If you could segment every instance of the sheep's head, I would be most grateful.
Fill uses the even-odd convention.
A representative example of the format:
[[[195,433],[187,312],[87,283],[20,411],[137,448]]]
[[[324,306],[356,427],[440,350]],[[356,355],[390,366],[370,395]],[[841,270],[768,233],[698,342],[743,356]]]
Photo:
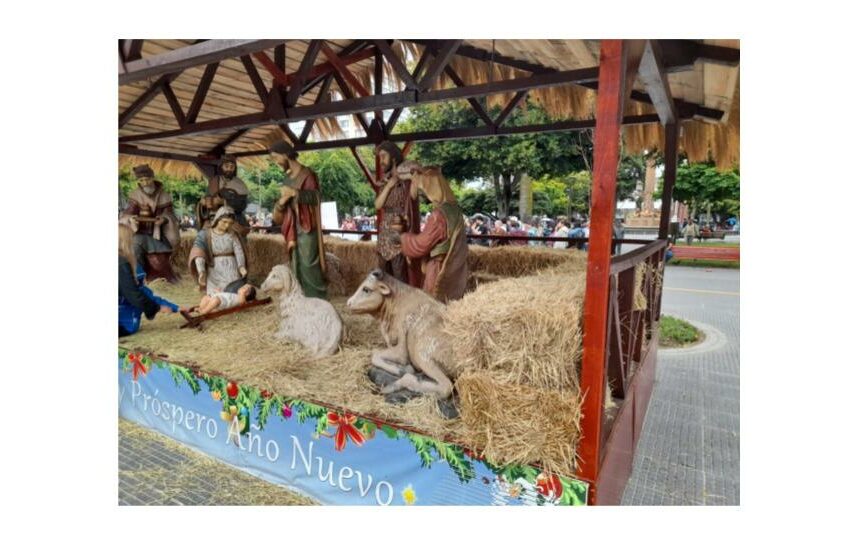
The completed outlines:
[[[265,293],[278,292],[282,294],[286,294],[290,293],[293,287],[293,277],[291,271],[287,265],[281,264],[273,267],[265,280],[261,286],[261,291]]]
[[[387,279],[382,270],[376,269],[371,272],[361,284],[353,295],[348,299],[347,304],[348,309],[355,313],[375,313],[380,309],[384,302],[386,297],[392,296],[392,290],[384,280]]]

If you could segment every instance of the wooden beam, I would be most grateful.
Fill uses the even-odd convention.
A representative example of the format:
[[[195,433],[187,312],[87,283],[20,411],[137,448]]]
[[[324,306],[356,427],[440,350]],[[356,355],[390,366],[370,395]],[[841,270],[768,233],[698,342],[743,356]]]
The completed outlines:
[[[147,89],[129,106],[119,116],[119,120],[118,127],[120,128],[127,124],[130,120],[161,92],[165,84],[173,80],[179,73],[162,76]]]
[[[497,118],[494,123],[497,127],[501,126],[502,124],[516,107],[525,97],[527,95],[527,91],[523,90],[516,93],[514,97],[510,101],[501,112]]]
[[[367,168],[355,146],[348,146],[357,163],[364,175],[368,183],[372,186],[375,191],[377,191],[376,184],[374,176],[371,171]]]
[[[394,71],[404,83],[408,89],[418,89],[418,85],[414,77],[408,71],[403,61],[399,59],[386,40],[374,40],[374,43],[386,59],[388,60]]]
[[[120,138],[119,142],[129,143],[136,141],[169,138],[193,134],[254,127],[286,121],[290,122],[334,116],[354,114],[379,109],[400,108],[429,103],[436,103],[456,99],[465,99],[501,93],[512,92],[572,83],[580,83],[597,79],[597,68],[589,68],[564,72],[559,72],[450,89],[435,90],[419,93],[408,91],[301,106],[289,109],[285,112],[268,112],[254,113],[196,123],[177,130],[133,135]]]
[[[274,84],[284,87],[288,86],[288,78],[284,71],[280,69],[274,61],[263,51],[260,51],[253,53],[253,57],[259,61],[272,76],[274,80]]]
[[[176,119],[178,124],[181,128],[185,127],[186,123],[185,115],[179,102],[170,85],[170,83],[166,82],[163,87],[162,91]]]
[[[299,143],[299,138],[289,126],[290,125],[284,123],[279,124],[280,129],[284,132],[285,136],[290,140],[290,144],[294,146]],[[264,151],[263,153],[268,153],[268,151]]]
[[[383,57],[379,49],[376,48],[376,51],[374,57],[374,84],[373,95],[379,95],[383,94]],[[380,122],[383,122],[383,111],[379,109],[374,111],[375,118]]]
[[[419,87],[420,91],[426,91],[436,84],[438,78],[448,64],[452,57],[460,46],[463,40],[447,40],[436,54],[434,60],[429,67],[428,70],[419,81]]]
[[[182,71],[191,67],[208,64],[230,58],[249,54],[259,50],[268,49],[283,43],[287,40],[210,40],[200,43],[183,47],[148,58],[139,59],[126,64],[124,74],[119,75],[119,86],[161,75]]]
[[[369,96],[371,94],[351,72],[330,47],[323,43],[321,49],[324,55],[333,66],[337,74],[343,78],[361,97]]]
[[[219,65],[218,61],[207,65],[197,88],[186,116],[186,123],[190,124],[195,123],[211,84]]]
[[[660,46],[657,41],[648,40],[639,66],[639,76],[646,90],[649,95],[661,121],[665,125],[676,122],[677,118],[676,108],[666,73],[664,70]]]
[[[286,43],[279,45],[274,48],[274,60],[275,64],[282,72],[286,73],[286,53],[285,55],[286,47]]]
[[[416,65],[413,73],[411,77],[414,81],[418,80],[420,74],[423,69],[432,49],[431,44],[425,46],[426,47]],[[387,134],[391,133],[402,112],[405,107],[401,106],[394,109],[385,127],[385,131]],[[412,88],[408,86],[405,90],[417,90],[418,86]]]
[[[488,126],[494,126],[495,124],[487,112],[478,101],[476,98],[469,98],[467,101],[476,113],[484,122]],[[445,71],[456,87],[465,87],[465,85],[460,77],[450,65],[446,65]]]
[[[141,52],[143,44],[145,40],[141,39],[133,39],[131,40],[119,40],[121,43],[122,58],[125,63],[137,60],[141,58]]]
[[[347,85],[345,81],[339,73],[335,73],[333,76],[340,90],[346,99],[350,100],[354,97],[352,91]],[[369,125],[365,118],[361,112],[358,112],[353,114],[365,132],[369,132]]]
[[[678,154],[678,145],[679,125],[675,120],[665,125],[664,170],[664,182],[662,194],[662,204],[660,217],[658,238],[666,240],[669,236],[669,226],[671,214],[672,196],[677,174]]]
[[[666,63],[665,67],[667,72],[691,69],[696,61],[700,60],[725,65],[738,65],[740,54],[739,49],[716,46],[705,45],[693,40],[659,40]],[[556,70],[546,65],[514,58],[495,52],[467,45],[460,45],[455,54],[482,62],[489,63],[492,58],[493,63],[533,73],[543,73]],[[421,45],[431,44],[430,40],[416,39],[404,40]]]
[[[268,106],[268,100],[269,94],[261,77],[258,72],[254,63],[249,55],[242,55],[240,58],[247,73],[251,81],[260,100],[264,106]]]
[[[242,129],[236,131],[214,147],[209,153],[215,155],[219,156],[225,154],[227,147],[238,139],[248,131],[248,129]]]
[[[119,154],[142,156],[143,157],[150,157],[167,160],[185,161],[192,162],[208,160],[210,159],[203,156],[198,156],[183,154],[142,149],[136,147],[131,145],[119,144]]]
[[[578,449],[579,463],[578,476],[591,480],[591,503],[595,497],[595,483],[598,477],[601,455],[604,394],[606,367],[606,335],[609,299],[611,234],[615,206],[617,169],[619,161],[621,119],[624,100],[627,92],[625,84],[630,75],[626,72],[628,46],[624,40],[602,40],[599,73],[599,89],[596,108],[596,128],[594,134],[593,180],[590,212],[592,216],[586,277],[583,326],[583,356],[581,374],[582,403],[581,438]]]
[[[370,44],[365,40],[355,40],[338,52],[338,55],[346,65],[364,60],[373,55],[377,49],[373,47],[367,50],[363,50]],[[305,85],[301,93],[306,93],[319,84],[321,84],[333,71],[333,66],[328,61],[315,68],[317,72],[321,71],[322,75],[316,76],[311,75],[311,77]]]
[[[311,40],[303,57],[302,61],[286,95],[284,103],[287,108],[295,106],[300,95],[305,82],[315,62],[322,44],[322,40]]]
[[[596,121],[592,120],[578,120],[560,121],[549,124],[542,124],[519,126],[506,126],[496,129],[487,126],[416,132],[389,135],[387,140],[398,143],[427,142],[450,140],[463,140],[496,136],[505,136],[523,134],[562,132],[585,130],[594,128]],[[353,147],[368,145],[374,145],[374,138],[366,137],[331,140],[302,144],[295,144],[295,149],[299,151],[309,151]],[[653,114],[623,117],[622,125],[634,125],[659,123],[658,115]],[[257,150],[234,154],[239,157],[257,156],[267,154],[268,150]]]
[[[315,102],[317,104],[323,101],[329,90],[333,79],[329,76],[324,82],[317,95]],[[306,143],[315,122],[314,118],[305,122],[305,125],[299,138],[299,143]]]

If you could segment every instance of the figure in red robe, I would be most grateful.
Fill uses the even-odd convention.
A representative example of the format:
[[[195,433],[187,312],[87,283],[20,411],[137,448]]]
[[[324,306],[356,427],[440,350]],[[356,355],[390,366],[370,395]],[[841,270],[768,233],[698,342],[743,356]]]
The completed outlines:
[[[410,192],[411,199],[418,202],[419,192],[423,193],[433,206],[430,216],[421,233],[402,233],[399,240],[402,254],[409,258],[424,258],[425,276],[422,289],[435,298],[443,302],[461,298],[466,290],[468,269],[467,264],[468,248],[463,215],[449,186],[438,167],[420,167],[412,162],[405,162],[398,172],[399,176],[412,178]]]

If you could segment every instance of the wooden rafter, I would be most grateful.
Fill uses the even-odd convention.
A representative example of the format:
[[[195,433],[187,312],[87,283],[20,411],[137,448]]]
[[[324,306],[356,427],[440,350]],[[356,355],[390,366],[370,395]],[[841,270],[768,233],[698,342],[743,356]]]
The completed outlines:
[[[143,44],[145,40],[141,39],[133,39],[129,40],[119,40],[123,63],[129,62],[137,60],[141,58],[141,52]]]
[[[426,72],[419,81],[419,91],[426,91],[436,84],[438,78],[448,64],[454,54],[461,45],[462,40],[448,40],[442,46],[436,54],[434,60],[431,64]]]
[[[289,91],[287,93],[284,101],[285,107],[294,107],[301,94],[302,89],[321,48],[322,40],[311,40],[305,53],[294,79],[291,83]]]
[[[165,84],[170,82],[177,77],[179,73],[164,75],[157,80],[147,89],[130,105],[119,115],[119,129],[126,124],[151,101],[161,92]]]
[[[593,129],[595,125],[595,119],[587,120],[570,120],[554,122],[549,124],[539,124],[519,126],[505,126],[494,128],[486,126],[428,131],[413,132],[389,135],[386,140],[399,143],[416,142],[430,142],[450,140],[462,140],[487,137],[537,133],[566,132]],[[375,137],[366,136],[356,138],[331,140],[295,145],[295,149],[299,151],[308,151],[368,145],[375,145]],[[655,114],[625,116],[622,121],[622,125],[634,125],[658,123],[660,118]],[[236,157],[244,157],[262,155],[267,154],[267,149],[237,153]]]
[[[393,70],[396,74],[404,83],[408,89],[418,89],[418,85],[414,76],[411,75],[404,63],[401,59],[399,59],[386,40],[374,40],[375,44],[390,64]]]
[[[279,126],[289,140],[291,145],[297,145],[299,142],[299,138],[292,130],[287,123],[280,123]]]
[[[502,124],[516,107],[525,97],[528,91],[522,90],[517,92],[511,100],[505,107],[501,112],[497,118],[494,123],[497,126],[501,126]]]
[[[269,99],[269,94],[261,77],[249,55],[244,55],[240,57],[240,59],[250,79],[261,102],[265,106],[267,106]]]
[[[185,127],[186,123],[186,118],[178,99],[172,89],[169,82],[166,82],[163,86],[162,91],[180,127]]]
[[[333,79],[329,76],[323,83],[319,91],[315,100],[315,104],[321,103],[324,100],[328,93]],[[306,143],[307,140],[314,125],[315,121],[314,118],[306,121],[301,134],[298,139],[301,144]]]
[[[350,100],[354,98],[353,93],[346,83],[346,82],[339,73],[334,73],[334,78],[340,90],[346,99]],[[364,116],[361,112],[355,112],[354,115],[357,120],[360,124],[364,131],[369,132],[369,125]]]
[[[374,174],[367,168],[355,146],[348,146],[357,163],[367,180],[370,185],[377,191],[377,185]]]
[[[236,131],[214,147],[209,153],[215,155],[221,155],[225,153],[228,146],[234,142],[246,133],[249,129],[242,129]]]
[[[362,98],[371,94],[351,72],[330,47],[323,43],[321,49],[324,55],[333,66],[336,74],[341,76]]]
[[[181,129],[162,132],[133,135],[120,138],[119,141],[128,143],[136,141],[169,138],[192,134],[255,127],[284,121],[290,122],[366,112],[379,108],[386,109],[390,108],[399,109],[420,104],[437,103],[449,100],[483,97],[488,95],[577,83],[596,80],[598,71],[595,67],[584,69],[538,75],[528,77],[467,86],[462,88],[449,88],[419,93],[407,91],[296,107],[284,111],[268,111],[206,121],[187,126]],[[389,122],[388,129],[392,129]]]
[[[269,48],[282,44],[287,40],[228,40],[210,40],[176,49],[148,58],[144,58],[130,62],[125,65],[125,73],[119,75],[119,86],[161,75],[182,71],[191,67],[207,64]]]
[[[656,40],[648,40],[639,66],[639,76],[647,92],[650,96],[663,125],[677,122],[677,113],[675,104],[664,67],[661,55],[661,48]]]
[[[218,67],[220,63],[214,62],[206,67],[195,93],[186,116],[186,123],[189,124],[195,123]]]
[[[374,84],[373,95],[381,95],[383,92],[383,56],[380,51],[376,49],[374,60]],[[374,111],[374,118],[379,122],[383,122],[383,111],[379,109]]]
[[[495,125],[487,112],[482,106],[477,99],[469,98],[467,101],[479,117],[483,120],[486,125],[491,126]],[[445,72],[452,81],[455,86],[461,88],[465,86],[464,82],[451,66],[447,65],[445,68]]]
[[[429,44],[425,48],[417,64],[411,77],[416,85],[412,88],[414,89],[418,88],[418,83],[416,81],[422,72],[433,47]],[[391,133],[401,114],[405,106],[394,108],[388,121],[387,121],[385,129],[387,134]],[[405,89],[412,90],[409,86]]]

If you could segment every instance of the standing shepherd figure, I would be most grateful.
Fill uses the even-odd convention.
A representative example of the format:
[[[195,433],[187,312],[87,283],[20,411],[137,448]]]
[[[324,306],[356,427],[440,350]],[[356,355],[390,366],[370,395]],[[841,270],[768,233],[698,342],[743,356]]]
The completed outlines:
[[[146,164],[134,168],[134,173],[138,181],[138,188],[130,193],[128,205],[119,218],[119,223],[129,226],[134,233],[133,242],[133,249],[136,259],[142,266],[149,279],[164,278],[171,282],[178,281],[172,270],[170,259],[174,248],[179,242],[179,222],[173,211],[171,195],[164,190],[161,182],[155,180],[153,170]]]
[[[451,189],[438,167],[428,167],[420,168],[416,163],[406,162],[398,170],[399,176],[412,178],[409,196],[414,202],[418,203],[420,192],[433,204],[433,208],[422,233],[403,233],[399,239],[401,252],[406,256],[412,258],[424,257],[426,261],[423,290],[438,300],[443,302],[461,298],[466,290],[468,269],[467,265],[468,249],[464,217]]]
[[[281,227],[281,231],[285,239],[290,268],[301,286],[304,296],[327,299],[326,269],[321,222],[321,197],[319,183],[315,172],[297,161],[298,153],[288,144],[282,141],[272,145],[270,149],[275,160],[285,172],[280,198],[275,205],[273,213],[273,222]]]
[[[225,205],[232,209],[235,219],[234,230],[240,234],[244,240],[250,229],[248,222],[244,215],[248,202],[248,188],[236,174],[237,170],[236,160],[230,156],[224,156],[219,167],[220,174],[213,176],[208,183],[206,195],[197,204],[196,210],[197,218],[197,226],[199,230],[209,225],[210,220],[221,207]]]
[[[393,239],[400,233],[418,234],[420,230],[420,218],[418,201],[410,198],[410,178],[399,178],[397,171],[404,159],[401,151],[396,144],[386,141],[377,147],[380,163],[386,180],[376,198],[375,205],[376,210],[384,210],[378,233],[377,248],[381,268],[390,275],[412,286],[421,287],[422,278],[419,259],[408,259],[402,253],[400,247]]]
[[[247,283],[248,263],[241,239],[233,229],[235,219],[233,210],[226,206],[221,206],[211,221],[210,227],[199,230],[189,254],[189,270],[197,279],[200,289],[210,296],[219,292],[235,293]]]

